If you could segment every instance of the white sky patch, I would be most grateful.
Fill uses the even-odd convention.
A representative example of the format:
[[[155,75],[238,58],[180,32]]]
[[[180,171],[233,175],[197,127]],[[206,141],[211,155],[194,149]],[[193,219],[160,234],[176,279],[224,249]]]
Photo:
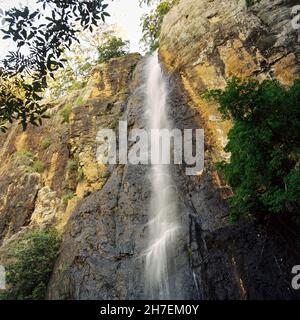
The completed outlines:
[[[144,53],[140,45],[140,40],[142,36],[142,32],[140,19],[144,13],[149,12],[151,8],[146,6],[140,7],[139,4],[139,0],[108,0],[104,2],[109,4],[107,10],[111,17],[107,17],[106,24],[111,25],[115,25],[121,36],[124,40],[130,40],[130,51]],[[0,0],[0,7],[3,11],[16,6],[19,7],[21,3],[24,6],[28,6],[31,8],[35,8],[36,0]],[[2,40],[3,34],[4,33],[0,32],[0,58],[2,58],[7,54],[9,50],[16,50],[13,42],[9,40]]]
[[[108,11],[111,15],[111,17],[107,19],[107,22],[114,24],[119,27],[121,37],[125,40],[130,40],[130,52],[142,52],[142,50],[139,43],[142,36],[142,31],[140,19],[144,13],[150,12],[150,8],[146,6],[140,7],[139,4],[139,0],[114,0],[109,3]]]

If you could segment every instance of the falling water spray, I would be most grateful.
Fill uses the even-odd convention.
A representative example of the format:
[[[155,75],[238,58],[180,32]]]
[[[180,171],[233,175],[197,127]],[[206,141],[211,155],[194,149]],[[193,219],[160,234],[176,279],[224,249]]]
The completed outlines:
[[[151,197],[149,211],[149,242],[145,253],[146,281],[146,286],[149,298],[156,299],[170,299],[170,289],[169,274],[172,262],[170,258],[170,253],[174,245],[178,229],[178,225],[176,220],[177,212],[177,207],[175,187],[172,181],[170,166],[165,164],[152,164],[149,175],[151,183]],[[167,91],[167,84],[164,78],[158,59],[158,54],[156,52],[148,58],[146,72],[147,72],[146,91],[146,113],[148,116],[148,129],[171,129],[171,124],[168,118]],[[161,151],[159,147],[150,152],[160,152],[159,157],[161,156]]]

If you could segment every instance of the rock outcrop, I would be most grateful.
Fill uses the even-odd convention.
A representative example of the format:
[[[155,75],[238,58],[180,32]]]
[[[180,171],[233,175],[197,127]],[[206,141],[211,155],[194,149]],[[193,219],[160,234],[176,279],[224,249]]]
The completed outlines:
[[[291,288],[291,268],[300,261],[299,253],[299,218],[280,217],[271,219],[264,227],[245,223],[231,225],[228,220],[228,212],[225,201],[230,192],[214,168],[214,162],[228,156],[223,151],[231,125],[230,121],[223,121],[217,109],[217,105],[203,100],[200,95],[207,89],[215,89],[224,88],[228,79],[235,76],[245,79],[253,77],[260,79],[276,79],[289,86],[298,75],[300,65],[298,57],[299,47],[298,31],[293,29],[291,23],[291,10],[296,1],[268,1],[262,0],[248,8],[245,1],[238,0],[224,1],[201,0],[203,1],[182,0],[165,17],[162,27],[159,52],[162,62],[170,76],[181,90],[181,95],[194,113],[200,115],[201,121],[195,115],[192,119],[205,129],[206,149],[205,172],[199,181],[187,181],[181,184],[189,187],[184,196],[189,195],[191,207],[190,242],[191,254],[191,267],[200,289],[200,296],[205,299],[286,299],[299,297],[299,293]],[[172,107],[177,126],[184,122],[178,117],[180,110],[173,102]]]
[[[203,0],[199,1],[189,0],[181,0],[166,16],[163,22],[160,41],[160,55],[163,62],[169,72],[176,73],[189,96],[200,111],[205,120],[206,128],[210,138],[210,145],[215,147],[214,158],[219,159],[224,156],[223,148],[227,140],[227,134],[231,125],[229,121],[222,121],[216,105],[201,99],[200,94],[207,89],[224,88],[227,80],[235,76],[242,78],[255,77],[259,79],[276,78],[285,84],[290,85],[299,73],[299,49],[298,31],[292,28],[292,8],[296,3],[292,0],[262,0],[248,8],[245,0]]]
[[[23,229],[37,227],[41,228],[54,225],[62,230],[78,201],[93,191],[101,189],[110,174],[107,167],[99,165],[96,159],[96,133],[102,127],[113,128],[122,113],[130,91],[128,86],[132,76],[133,69],[141,58],[140,54],[131,54],[127,56],[112,60],[95,68],[88,83],[83,89],[75,91],[57,101],[49,103],[49,116],[40,127],[29,126],[24,133],[19,124],[13,124],[6,133],[0,135],[0,144],[1,148],[0,157],[1,166],[0,171],[0,243],[4,244],[2,248],[5,252],[5,243]]]

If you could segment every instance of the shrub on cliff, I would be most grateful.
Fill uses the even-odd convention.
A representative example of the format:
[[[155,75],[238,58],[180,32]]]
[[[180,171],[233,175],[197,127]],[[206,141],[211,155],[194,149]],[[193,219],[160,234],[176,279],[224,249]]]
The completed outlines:
[[[205,93],[204,97],[218,102],[220,111],[224,117],[233,121],[233,126],[228,135],[229,141],[224,151],[231,153],[229,162],[219,163],[218,167],[224,174],[225,178],[235,193],[230,200],[232,218],[236,219],[243,215],[274,213],[290,211],[296,208],[299,203],[300,193],[300,112],[299,104],[300,98],[300,80],[296,80],[290,88],[285,87],[275,80],[267,80],[260,83],[254,80],[244,82],[235,78],[230,81],[224,90],[212,90]]]
[[[117,36],[112,32],[111,31],[107,31],[103,33],[103,40],[102,44],[99,45],[97,49],[98,51],[98,63],[103,63],[111,59],[112,58],[119,57],[123,56],[129,52],[129,42],[125,41],[121,38]]]
[[[100,26],[94,28],[92,37],[89,30],[83,31],[78,34],[78,42],[73,43],[69,51],[65,51],[62,55],[65,60],[64,68],[61,68],[55,72],[55,78],[48,77],[48,87],[47,94],[54,99],[65,95],[74,90],[81,90],[86,86],[93,73],[95,66],[99,63],[105,62],[111,58],[122,56],[128,53],[128,46],[129,42],[123,40],[119,37],[115,26],[98,25]]]
[[[46,230],[42,231],[31,231],[23,235],[12,247],[10,253],[11,264],[6,267],[6,277],[8,288],[1,297],[3,299],[10,299],[31,300],[44,299],[49,278],[53,268],[56,257],[57,257],[60,245],[60,239],[55,230]]]
[[[148,14],[144,14],[141,19],[142,21],[142,29],[143,35],[141,41],[144,45],[147,51],[151,52],[155,50],[159,47],[159,39],[161,28],[162,23],[165,16],[170,10],[173,6],[179,2],[179,0],[163,0],[158,3],[155,9],[154,9]],[[145,3],[148,5],[154,2],[150,0],[141,0],[139,4]]]

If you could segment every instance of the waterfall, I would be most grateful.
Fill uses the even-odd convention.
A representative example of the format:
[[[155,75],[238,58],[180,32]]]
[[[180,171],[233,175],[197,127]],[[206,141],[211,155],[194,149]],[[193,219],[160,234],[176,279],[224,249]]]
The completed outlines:
[[[169,276],[172,269],[172,264],[171,253],[174,246],[178,226],[176,220],[177,211],[176,194],[173,184],[169,165],[165,164],[152,164],[149,175],[151,183],[151,196],[149,210],[149,239],[148,246],[145,253],[145,262],[146,286],[149,297],[153,299],[169,299],[174,292],[170,295],[171,286]],[[158,59],[157,51],[148,58],[146,70],[146,111],[148,123],[148,129],[171,129],[171,123],[168,117],[168,113],[167,96],[168,98],[167,84],[164,78]],[[159,152],[159,149],[152,149],[151,152]]]

